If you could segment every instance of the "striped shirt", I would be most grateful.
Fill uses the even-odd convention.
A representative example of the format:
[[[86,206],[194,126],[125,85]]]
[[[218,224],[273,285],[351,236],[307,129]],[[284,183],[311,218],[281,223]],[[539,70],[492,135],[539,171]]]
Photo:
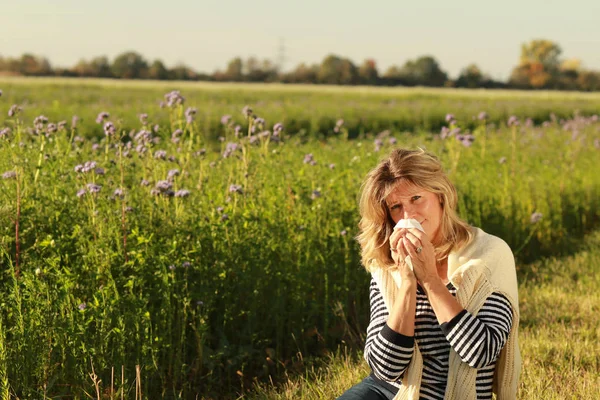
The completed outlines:
[[[449,354],[451,346],[457,353],[463,362],[474,368],[478,369],[476,381],[477,399],[492,399],[492,387],[495,364],[501,350],[506,342],[511,328],[513,316],[510,304],[506,297],[499,293],[493,293],[486,301],[476,316],[464,310],[448,322],[440,325],[423,289],[418,285],[416,304],[415,337],[406,336],[392,330],[386,323],[389,313],[376,282],[372,278],[370,286],[370,305],[371,311],[364,356],[371,368],[375,378],[395,393],[401,385],[400,381],[412,357],[415,339],[423,358],[423,368],[420,399],[443,400],[447,381]],[[450,283],[446,286],[452,295],[456,295],[456,288]]]

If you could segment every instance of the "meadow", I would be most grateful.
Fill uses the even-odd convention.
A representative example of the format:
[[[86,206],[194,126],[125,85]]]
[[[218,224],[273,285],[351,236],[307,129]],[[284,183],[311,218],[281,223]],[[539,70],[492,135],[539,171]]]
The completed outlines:
[[[537,393],[544,370],[558,375],[568,370],[598,389],[599,360],[597,323],[592,322],[599,299],[583,295],[598,288],[598,281],[584,276],[597,270],[597,240],[588,240],[600,223],[600,177],[596,172],[600,145],[599,94],[539,93],[409,89],[194,84],[170,83],[72,80],[0,79],[0,244],[2,251],[0,331],[0,393],[3,398],[228,398],[250,393],[268,396],[255,385],[307,372],[304,358],[329,356],[341,345],[360,350],[368,319],[368,275],[360,265],[357,243],[357,197],[364,174],[395,146],[423,147],[439,155],[461,194],[460,214],[471,223],[505,239],[517,256],[522,293],[524,358],[535,366],[523,381],[523,393]],[[555,347],[560,334],[575,333],[573,324],[558,330],[556,325],[578,320],[585,330],[581,345]],[[321,374],[347,364],[366,372],[353,359],[340,357],[311,378],[314,387]],[[347,384],[358,376],[340,378]],[[551,306],[560,314],[547,315]]]

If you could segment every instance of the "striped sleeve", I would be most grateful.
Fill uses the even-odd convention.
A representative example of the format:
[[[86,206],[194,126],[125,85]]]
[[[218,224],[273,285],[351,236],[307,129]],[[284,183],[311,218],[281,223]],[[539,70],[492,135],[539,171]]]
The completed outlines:
[[[485,302],[479,313],[475,316],[464,310],[450,321],[441,325],[441,329],[452,347],[464,362],[474,368],[482,368],[494,364],[506,342],[512,325],[513,315],[510,303],[504,295],[494,292]]]
[[[405,336],[392,330],[386,323],[389,313],[384,303],[382,295],[376,283],[372,278],[370,286],[370,321],[367,331],[367,336],[364,354],[365,359],[370,366],[373,372],[377,378],[387,381],[395,381],[399,380],[410,362],[413,353],[414,337]]]

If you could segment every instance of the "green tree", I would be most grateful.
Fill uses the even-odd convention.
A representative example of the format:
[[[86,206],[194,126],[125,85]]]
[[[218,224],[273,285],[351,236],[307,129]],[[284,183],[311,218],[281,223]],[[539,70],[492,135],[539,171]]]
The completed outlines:
[[[126,79],[140,79],[148,77],[148,65],[145,59],[140,54],[130,51],[121,54],[114,59],[111,69],[112,73],[115,77]]]
[[[156,80],[165,80],[169,78],[169,71],[165,66],[162,61],[157,59],[151,65],[148,70],[148,78]]]
[[[456,82],[456,87],[463,87],[472,88],[483,87],[488,79],[484,75],[476,64],[470,64],[462,70]]]
[[[365,59],[361,65],[358,70],[359,80],[360,78],[360,83],[371,85],[375,85],[379,83],[379,75],[377,69],[375,60],[371,59]]]
[[[317,76],[318,83],[345,85],[356,84],[359,82],[358,75],[358,71],[355,65],[348,59],[339,57],[335,55],[328,55],[321,64]]]
[[[437,61],[431,56],[422,56],[413,61],[411,60],[407,61],[402,68],[391,71],[393,74],[392,78],[402,84],[412,86],[416,85],[429,86],[444,86],[444,85],[448,79],[446,72],[442,71]]]

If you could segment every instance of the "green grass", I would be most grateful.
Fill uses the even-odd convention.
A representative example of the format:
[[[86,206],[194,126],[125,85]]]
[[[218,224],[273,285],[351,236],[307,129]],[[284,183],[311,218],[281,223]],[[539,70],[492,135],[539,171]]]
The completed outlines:
[[[529,272],[520,275],[519,293],[520,297],[521,323],[519,339],[523,362],[518,398],[524,400],[596,399],[600,390],[600,326],[599,322],[600,302],[600,231],[587,237],[581,251],[571,256],[562,258],[549,258],[536,262],[520,270]],[[335,398],[370,373],[369,367],[359,355],[340,351],[315,363],[307,363],[303,373],[290,376],[286,382],[275,385],[259,385],[252,394],[245,395],[245,399],[295,399],[310,400]]]

